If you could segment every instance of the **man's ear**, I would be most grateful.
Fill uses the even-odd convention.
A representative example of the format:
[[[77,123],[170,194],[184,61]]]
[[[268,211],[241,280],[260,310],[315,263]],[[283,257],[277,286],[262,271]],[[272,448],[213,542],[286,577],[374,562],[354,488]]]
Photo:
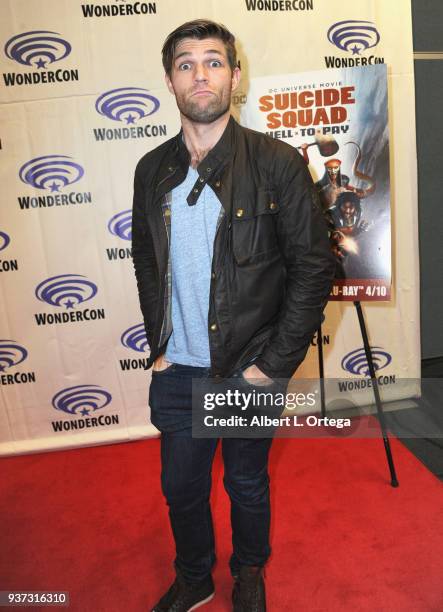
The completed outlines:
[[[231,88],[232,92],[236,90],[239,84],[241,77],[241,73],[240,69],[237,65],[233,70],[232,73]]]
[[[172,82],[168,74],[165,73],[165,81],[168,89],[171,94],[175,95],[175,92],[173,87]]]

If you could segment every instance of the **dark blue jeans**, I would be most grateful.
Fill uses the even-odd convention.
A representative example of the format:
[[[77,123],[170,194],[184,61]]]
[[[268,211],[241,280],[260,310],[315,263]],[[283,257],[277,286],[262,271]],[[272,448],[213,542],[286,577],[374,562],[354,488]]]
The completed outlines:
[[[210,506],[211,474],[213,460],[218,440],[212,439],[192,438],[192,378],[209,376],[209,369],[173,364],[163,371],[152,373],[149,401],[151,409],[151,421],[161,432],[162,489],[169,508],[169,515],[176,546],[175,564],[188,582],[198,582],[209,575],[216,559],[213,526]],[[268,465],[268,456],[273,438],[248,439],[224,438],[222,442],[222,452],[224,464],[224,486],[230,498],[233,553],[230,560],[231,573],[237,576],[240,566],[263,566],[270,555],[269,535],[270,521],[270,507]]]

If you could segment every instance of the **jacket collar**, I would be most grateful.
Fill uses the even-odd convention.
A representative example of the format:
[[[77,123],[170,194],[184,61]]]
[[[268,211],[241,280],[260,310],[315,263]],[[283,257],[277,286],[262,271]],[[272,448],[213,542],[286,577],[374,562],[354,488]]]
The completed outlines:
[[[190,162],[190,156],[183,139],[183,130],[181,130],[173,140],[170,154],[166,156],[160,170],[158,175],[157,190],[158,195],[166,193],[182,182],[187,175]],[[238,126],[235,120],[231,115],[222,136],[216,144],[209,152],[199,165],[197,169],[200,178],[204,178],[204,183],[208,182],[211,183],[219,177],[228,160],[232,157],[235,150],[235,133]]]
[[[219,140],[202,161],[197,168],[199,175],[207,178],[207,169],[210,168],[214,171],[222,165],[232,153],[233,147],[234,133],[236,122],[231,115],[224,131]],[[175,152],[178,158],[179,163],[187,169],[190,162],[190,156],[183,139],[183,130],[181,129],[175,140]]]

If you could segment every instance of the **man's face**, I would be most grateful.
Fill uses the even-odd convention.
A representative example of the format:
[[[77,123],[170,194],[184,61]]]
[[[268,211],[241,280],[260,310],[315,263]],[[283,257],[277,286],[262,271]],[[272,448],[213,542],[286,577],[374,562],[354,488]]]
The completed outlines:
[[[228,61],[225,46],[221,40],[214,38],[200,39],[186,38],[178,43],[170,76],[166,75],[166,83],[170,92],[175,95],[178,108],[182,114],[192,122],[206,124],[211,123],[229,111],[232,91],[236,88],[240,79],[240,70],[236,67],[232,72]]]
[[[335,179],[337,177],[340,170],[340,165],[338,164],[332,164],[328,166],[327,167],[327,171],[331,179]]]
[[[353,222],[356,211],[355,205],[351,202],[347,201],[341,205],[342,217],[344,218],[346,225],[350,225]]]

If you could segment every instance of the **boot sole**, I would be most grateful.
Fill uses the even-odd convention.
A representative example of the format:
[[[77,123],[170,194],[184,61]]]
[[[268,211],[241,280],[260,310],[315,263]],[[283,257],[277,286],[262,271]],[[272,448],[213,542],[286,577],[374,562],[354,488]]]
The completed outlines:
[[[202,606],[212,600],[215,594],[215,590],[213,593],[203,600],[195,604],[190,609],[189,607],[188,612],[190,612]]]

